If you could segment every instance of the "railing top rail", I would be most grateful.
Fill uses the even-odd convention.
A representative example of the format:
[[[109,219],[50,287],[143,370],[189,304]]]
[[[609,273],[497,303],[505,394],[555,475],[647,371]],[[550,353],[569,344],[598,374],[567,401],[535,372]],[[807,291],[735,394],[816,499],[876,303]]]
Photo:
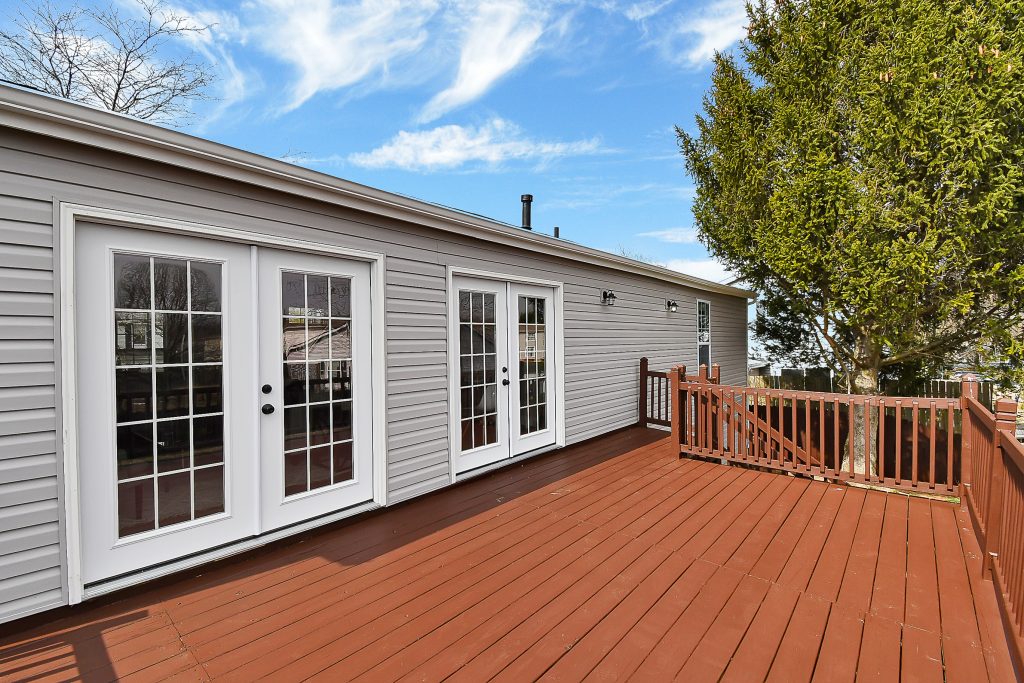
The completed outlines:
[[[647,370],[646,375],[651,377],[668,378],[670,374],[666,371]]]
[[[961,398],[939,397],[910,397],[879,395],[867,395],[808,391],[754,387],[746,387],[723,385],[717,385],[686,380],[680,383],[680,387],[687,389],[731,390],[737,392],[745,391],[749,394],[753,394],[775,398],[792,398],[831,401],[837,400],[846,403],[883,402],[890,407],[899,401],[905,407],[915,405],[928,406],[935,404],[937,408],[959,408],[961,404]],[[983,404],[977,404],[984,410]]]
[[[995,429],[996,425],[996,417],[988,408],[975,397],[969,394],[965,394],[962,398],[964,406],[974,417],[980,419],[988,429]]]
[[[1004,452],[1012,463],[1024,474],[1024,444],[1017,440],[1014,433],[1003,430],[998,430],[999,437],[1001,440],[1001,445]]]

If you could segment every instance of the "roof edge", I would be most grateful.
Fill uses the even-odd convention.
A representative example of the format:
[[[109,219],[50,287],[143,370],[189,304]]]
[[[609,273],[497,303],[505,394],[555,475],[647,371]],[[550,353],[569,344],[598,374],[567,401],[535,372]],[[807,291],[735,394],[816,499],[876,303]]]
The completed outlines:
[[[747,298],[756,297],[753,291],[711,281],[534,232],[527,232],[500,222],[371,187],[117,114],[0,83],[0,125],[219,176],[245,183],[460,234],[469,234],[495,243],[532,250],[564,258],[569,258],[707,291]]]

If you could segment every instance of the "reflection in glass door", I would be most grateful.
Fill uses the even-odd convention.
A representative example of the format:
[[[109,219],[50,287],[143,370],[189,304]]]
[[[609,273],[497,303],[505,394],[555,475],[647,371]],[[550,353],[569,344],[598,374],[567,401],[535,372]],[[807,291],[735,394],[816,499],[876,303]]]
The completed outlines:
[[[554,444],[556,440],[555,429],[555,402],[553,361],[555,353],[555,341],[552,326],[554,322],[554,289],[547,287],[509,282],[510,308],[510,329],[516,330],[510,341],[515,359],[513,380],[517,388],[510,397],[511,453],[516,455]]]
[[[518,300],[518,351],[519,373],[519,434],[523,436],[547,430],[547,373],[546,314],[547,302],[545,298],[519,295]]]
[[[350,304],[351,290],[350,278],[291,272],[281,273],[283,370],[282,385],[284,400],[284,495],[289,496],[351,480],[353,476],[352,455],[352,357]]]
[[[225,511],[224,476],[224,410],[222,384],[223,355],[221,313],[221,264],[198,261],[114,253],[113,260],[116,422],[117,496],[118,536],[125,537],[221,513]]]
[[[495,293],[463,291],[459,293],[459,320],[461,416],[461,450],[465,452],[497,443],[498,410],[497,405],[498,376],[496,342]]]
[[[466,471],[509,457],[508,430],[508,390],[509,386],[507,292],[505,283],[457,276],[453,280],[456,309],[453,313],[452,331],[455,336],[453,383],[457,404],[454,417],[457,421],[452,449],[457,471]]]
[[[259,255],[259,337],[269,341],[260,348],[261,419],[260,438],[262,519],[265,529],[275,529],[373,500],[373,463],[370,294],[370,267],[367,263],[298,252],[261,249]]]

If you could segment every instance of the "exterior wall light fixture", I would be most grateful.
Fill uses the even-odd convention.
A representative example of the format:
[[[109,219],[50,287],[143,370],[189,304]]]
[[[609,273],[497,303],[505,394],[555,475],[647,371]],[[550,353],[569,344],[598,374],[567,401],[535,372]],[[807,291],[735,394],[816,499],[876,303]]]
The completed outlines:
[[[667,311],[673,313],[677,312],[678,308],[678,303],[673,300],[666,300],[666,307]]]
[[[615,304],[616,296],[612,290],[602,290],[602,303],[609,306],[613,306]]]

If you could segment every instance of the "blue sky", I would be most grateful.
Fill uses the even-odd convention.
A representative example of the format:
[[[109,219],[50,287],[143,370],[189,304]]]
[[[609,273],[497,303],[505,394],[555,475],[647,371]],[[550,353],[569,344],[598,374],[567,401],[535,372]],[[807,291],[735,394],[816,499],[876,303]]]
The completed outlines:
[[[281,158],[354,181],[518,223],[520,193],[534,194],[534,226],[548,233],[557,224],[565,238],[615,252],[622,245],[676,269],[717,280],[727,277],[695,239],[690,205],[693,189],[677,149],[673,124],[690,129],[709,83],[712,52],[734,47],[746,24],[742,1],[554,2],[454,0],[350,1],[334,0],[176,0],[177,7],[214,26],[196,47],[218,66],[218,101],[202,105],[186,131],[264,155]]]

